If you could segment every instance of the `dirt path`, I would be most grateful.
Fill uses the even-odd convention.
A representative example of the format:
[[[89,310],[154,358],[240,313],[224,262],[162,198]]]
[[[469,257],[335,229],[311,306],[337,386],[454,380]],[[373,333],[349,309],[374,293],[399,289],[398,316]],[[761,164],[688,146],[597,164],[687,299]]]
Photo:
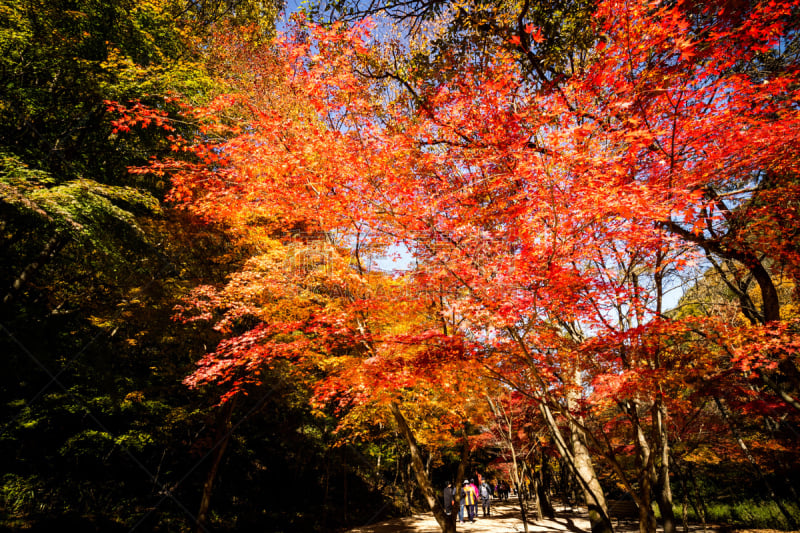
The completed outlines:
[[[521,518],[517,500],[513,498],[506,503],[493,500],[492,516],[483,518],[479,506],[478,517],[474,523],[457,524],[457,530],[467,532],[496,533],[525,532]],[[348,533],[440,533],[440,529],[431,513],[423,513],[411,516],[363,526],[349,531]],[[528,528],[529,533],[558,533],[562,532],[585,533],[590,532],[588,516],[585,509],[558,507],[555,520],[529,521]],[[613,520],[615,533],[638,533],[638,522]],[[690,532],[702,532],[702,527],[690,527]],[[719,533],[715,528],[707,528],[707,533]]]
[[[524,528],[521,518],[517,500],[512,498],[507,502],[500,502],[493,500],[492,513],[490,517],[483,517],[479,506],[478,517],[474,523],[467,522],[462,524],[457,524],[457,530],[468,532],[497,533],[524,532]],[[440,529],[431,513],[425,513],[369,525],[352,530],[347,533],[401,533],[405,532],[424,533],[440,533]],[[589,522],[584,510],[558,508],[555,519],[536,522],[529,521],[529,533],[563,532],[584,533],[589,531]],[[637,525],[633,524],[631,528],[624,527],[624,523],[614,530],[620,533],[638,531]]]

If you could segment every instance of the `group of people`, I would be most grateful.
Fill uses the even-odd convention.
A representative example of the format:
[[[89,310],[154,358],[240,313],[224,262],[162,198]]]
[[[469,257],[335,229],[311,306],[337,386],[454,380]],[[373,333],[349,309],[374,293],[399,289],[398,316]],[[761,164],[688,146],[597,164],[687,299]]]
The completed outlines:
[[[499,481],[496,485],[489,484],[486,480],[482,480],[478,486],[473,479],[465,479],[459,489],[455,488],[452,482],[448,483],[443,494],[445,514],[452,515],[455,505],[457,490],[461,491],[459,495],[460,505],[458,512],[458,520],[461,524],[467,520],[474,522],[477,517],[478,509],[478,502],[480,500],[484,518],[491,516],[491,499],[495,496],[507,500],[509,489],[508,484]]]
[[[510,490],[509,484],[504,481],[499,481],[495,488],[498,499],[503,499],[504,501],[508,501]]]

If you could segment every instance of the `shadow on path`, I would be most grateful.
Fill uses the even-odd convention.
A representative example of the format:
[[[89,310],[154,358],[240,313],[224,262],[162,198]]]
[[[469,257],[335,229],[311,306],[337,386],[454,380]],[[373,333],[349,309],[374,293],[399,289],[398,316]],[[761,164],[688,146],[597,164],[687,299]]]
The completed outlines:
[[[477,521],[457,524],[457,531],[492,533],[524,532],[524,528],[517,498],[511,498],[506,502],[493,499],[491,516],[483,517],[479,506]],[[399,518],[379,523],[367,525],[352,530],[347,533],[437,533],[441,531],[431,513],[422,513],[407,517]],[[561,532],[584,533],[589,531],[589,522],[585,512],[578,509],[572,510],[563,510],[557,513],[556,519],[535,522],[529,521],[529,533],[557,533]]]
[[[477,521],[457,524],[457,531],[489,533],[521,533],[525,532],[517,499],[512,497],[506,502],[493,499],[491,516],[483,517],[479,506]],[[557,507],[555,518],[551,520],[533,521],[529,519],[528,526],[529,533],[590,533],[590,525],[586,508]],[[440,529],[431,513],[421,513],[415,515],[363,526],[349,531],[348,533],[440,533]],[[638,533],[638,522],[634,520],[622,520],[612,519],[615,533]],[[690,533],[701,533],[704,529],[699,525],[693,524],[689,526]],[[709,533],[719,533],[719,528],[710,526],[705,530]],[[658,533],[664,533],[659,526]]]

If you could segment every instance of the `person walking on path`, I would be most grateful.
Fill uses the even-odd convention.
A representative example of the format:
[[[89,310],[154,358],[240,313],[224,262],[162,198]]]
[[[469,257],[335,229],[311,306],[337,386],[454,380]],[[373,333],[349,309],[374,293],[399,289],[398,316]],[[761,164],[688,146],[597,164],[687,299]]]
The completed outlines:
[[[465,480],[463,484],[460,488],[460,505],[458,515],[458,519],[459,523],[464,523],[465,499],[466,495],[465,494],[465,488],[468,482]]]
[[[507,502],[509,498],[510,487],[509,487],[508,483],[504,480],[501,485],[501,498],[505,501]]]
[[[464,480],[461,494],[462,500],[462,505],[459,518],[462,523],[463,521],[463,513],[465,506],[470,523],[475,521],[477,499],[477,492],[475,486],[467,480]]]
[[[448,482],[447,486],[444,490],[443,496],[444,510],[446,515],[452,515],[453,507],[455,499],[455,490],[453,486],[452,482]]]
[[[483,517],[491,516],[490,507],[491,492],[491,488],[489,484],[485,481],[483,481],[480,486],[480,498],[482,503]]]

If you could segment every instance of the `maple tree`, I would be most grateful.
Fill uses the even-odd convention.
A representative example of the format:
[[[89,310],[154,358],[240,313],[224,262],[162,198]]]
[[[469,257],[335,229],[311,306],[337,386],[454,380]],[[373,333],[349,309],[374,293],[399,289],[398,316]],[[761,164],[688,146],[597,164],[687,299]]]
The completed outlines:
[[[272,47],[250,48],[223,39],[220,43],[236,92],[193,112],[205,125],[198,139],[175,138],[175,149],[192,152],[195,161],[159,160],[141,171],[172,174],[171,199],[210,219],[258,216],[267,229],[312,223],[316,232],[380,251],[395,243],[406,247],[418,262],[409,278],[416,295],[441,294],[436,312],[450,327],[406,336],[407,349],[386,356],[375,343],[380,335],[359,318],[392,300],[374,294],[359,300],[333,299],[327,312],[274,321],[267,304],[251,305],[254,276],[245,274],[232,300],[231,313],[258,317],[262,324],[225,343],[205,361],[191,382],[231,381],[230,395],[258,379],[255,368],[276,355],[303,365],[337,349],[352,350],[357,356],[337,358],[338,391],[350,388],[349,401],[375,400],[413,386],[449,384],[454,365],[471,361],[528,398],[540,410],[560,454],[568,458],[584,490],[596,531],[613,529],[591,453],[609,465],[639,506],[641,532],[656,528],[650,500],[654,487],[666,530],[674,531],[670,484],[670,420],[687,410],[686,382],[709,377],[721,363],[728,379],[751,384],[760,379],[759,397],[784,408],[798,407],[796,321],[783,315],[774,275],[780,269],[796,279],[798,258],[792,223],[797,215],[797,64],[781,49],[796,38],[795,3],[759,3],[746,10],[727,10],[723,4],[634,4],[599,2],[591,20],[595,39],[581,68],[548,84],[532,83],[515,47],[526,54],[544,38],[533,21],[522,26],[531,39],[512,37],[492,54],[461,57],[432,79],[425,68],[398,71],[379,43],[370,42],[368,22],[322,28],[302,24]],[[715,268],[736,295],[746,322],[733,327],[721,320],[667,315],[665,296],[679,274],[697,266]],[[338,266],[336,284],[363,283],[365,274],[359,261]],[[141,123],[145,115],[133,113],[117,127]],[[630,456],[630,469],[619,460],[618,448]],[[333,382],[322,378],[319,390],[324,393]],[[758,285],[758,299],[747,287]]]
[[[406,302],[396,296],[396,283],[385,280],[380,295],[383,306],[364,297],[374,290],[377,274],[348,272],[351,256],[331,247],[321,256],[313,246],[324,246],[323,242],[293,246],[274,243],[272,251],[253,258],[220,291],[211,287],[198,287],[183,309],[185,320],[206,320],[217,315],[216,328],[231,335],[198,363],[200,368],[185,382],[193,387],[212,382],[226,389],[222,402],[230,402],[238,396],[260,386],[267,369],[289,360],[293,364],[284,371],[310,384],[315,391],[313,402],[320,410],[333,403],[340,420],[338,432],[342,443],[365,436],[367,427],[394,422],[410,446],[419,483],[432,507],[438,504],[421,463],[420,445],[425,444],[433,450],[458,443],[452,435],[468,423],[470,410],[464,398],[475,394],[459,376],[464,358],[458,340],[415,325],[410,317],[425,316],[417,301]],[[438,509],[443,529],[452,530],[455,524]],[[285,257],[287,250],[294,254],[302,250],[300,257]],[[413,411],[401,412],[402,405],[413,406]]]

